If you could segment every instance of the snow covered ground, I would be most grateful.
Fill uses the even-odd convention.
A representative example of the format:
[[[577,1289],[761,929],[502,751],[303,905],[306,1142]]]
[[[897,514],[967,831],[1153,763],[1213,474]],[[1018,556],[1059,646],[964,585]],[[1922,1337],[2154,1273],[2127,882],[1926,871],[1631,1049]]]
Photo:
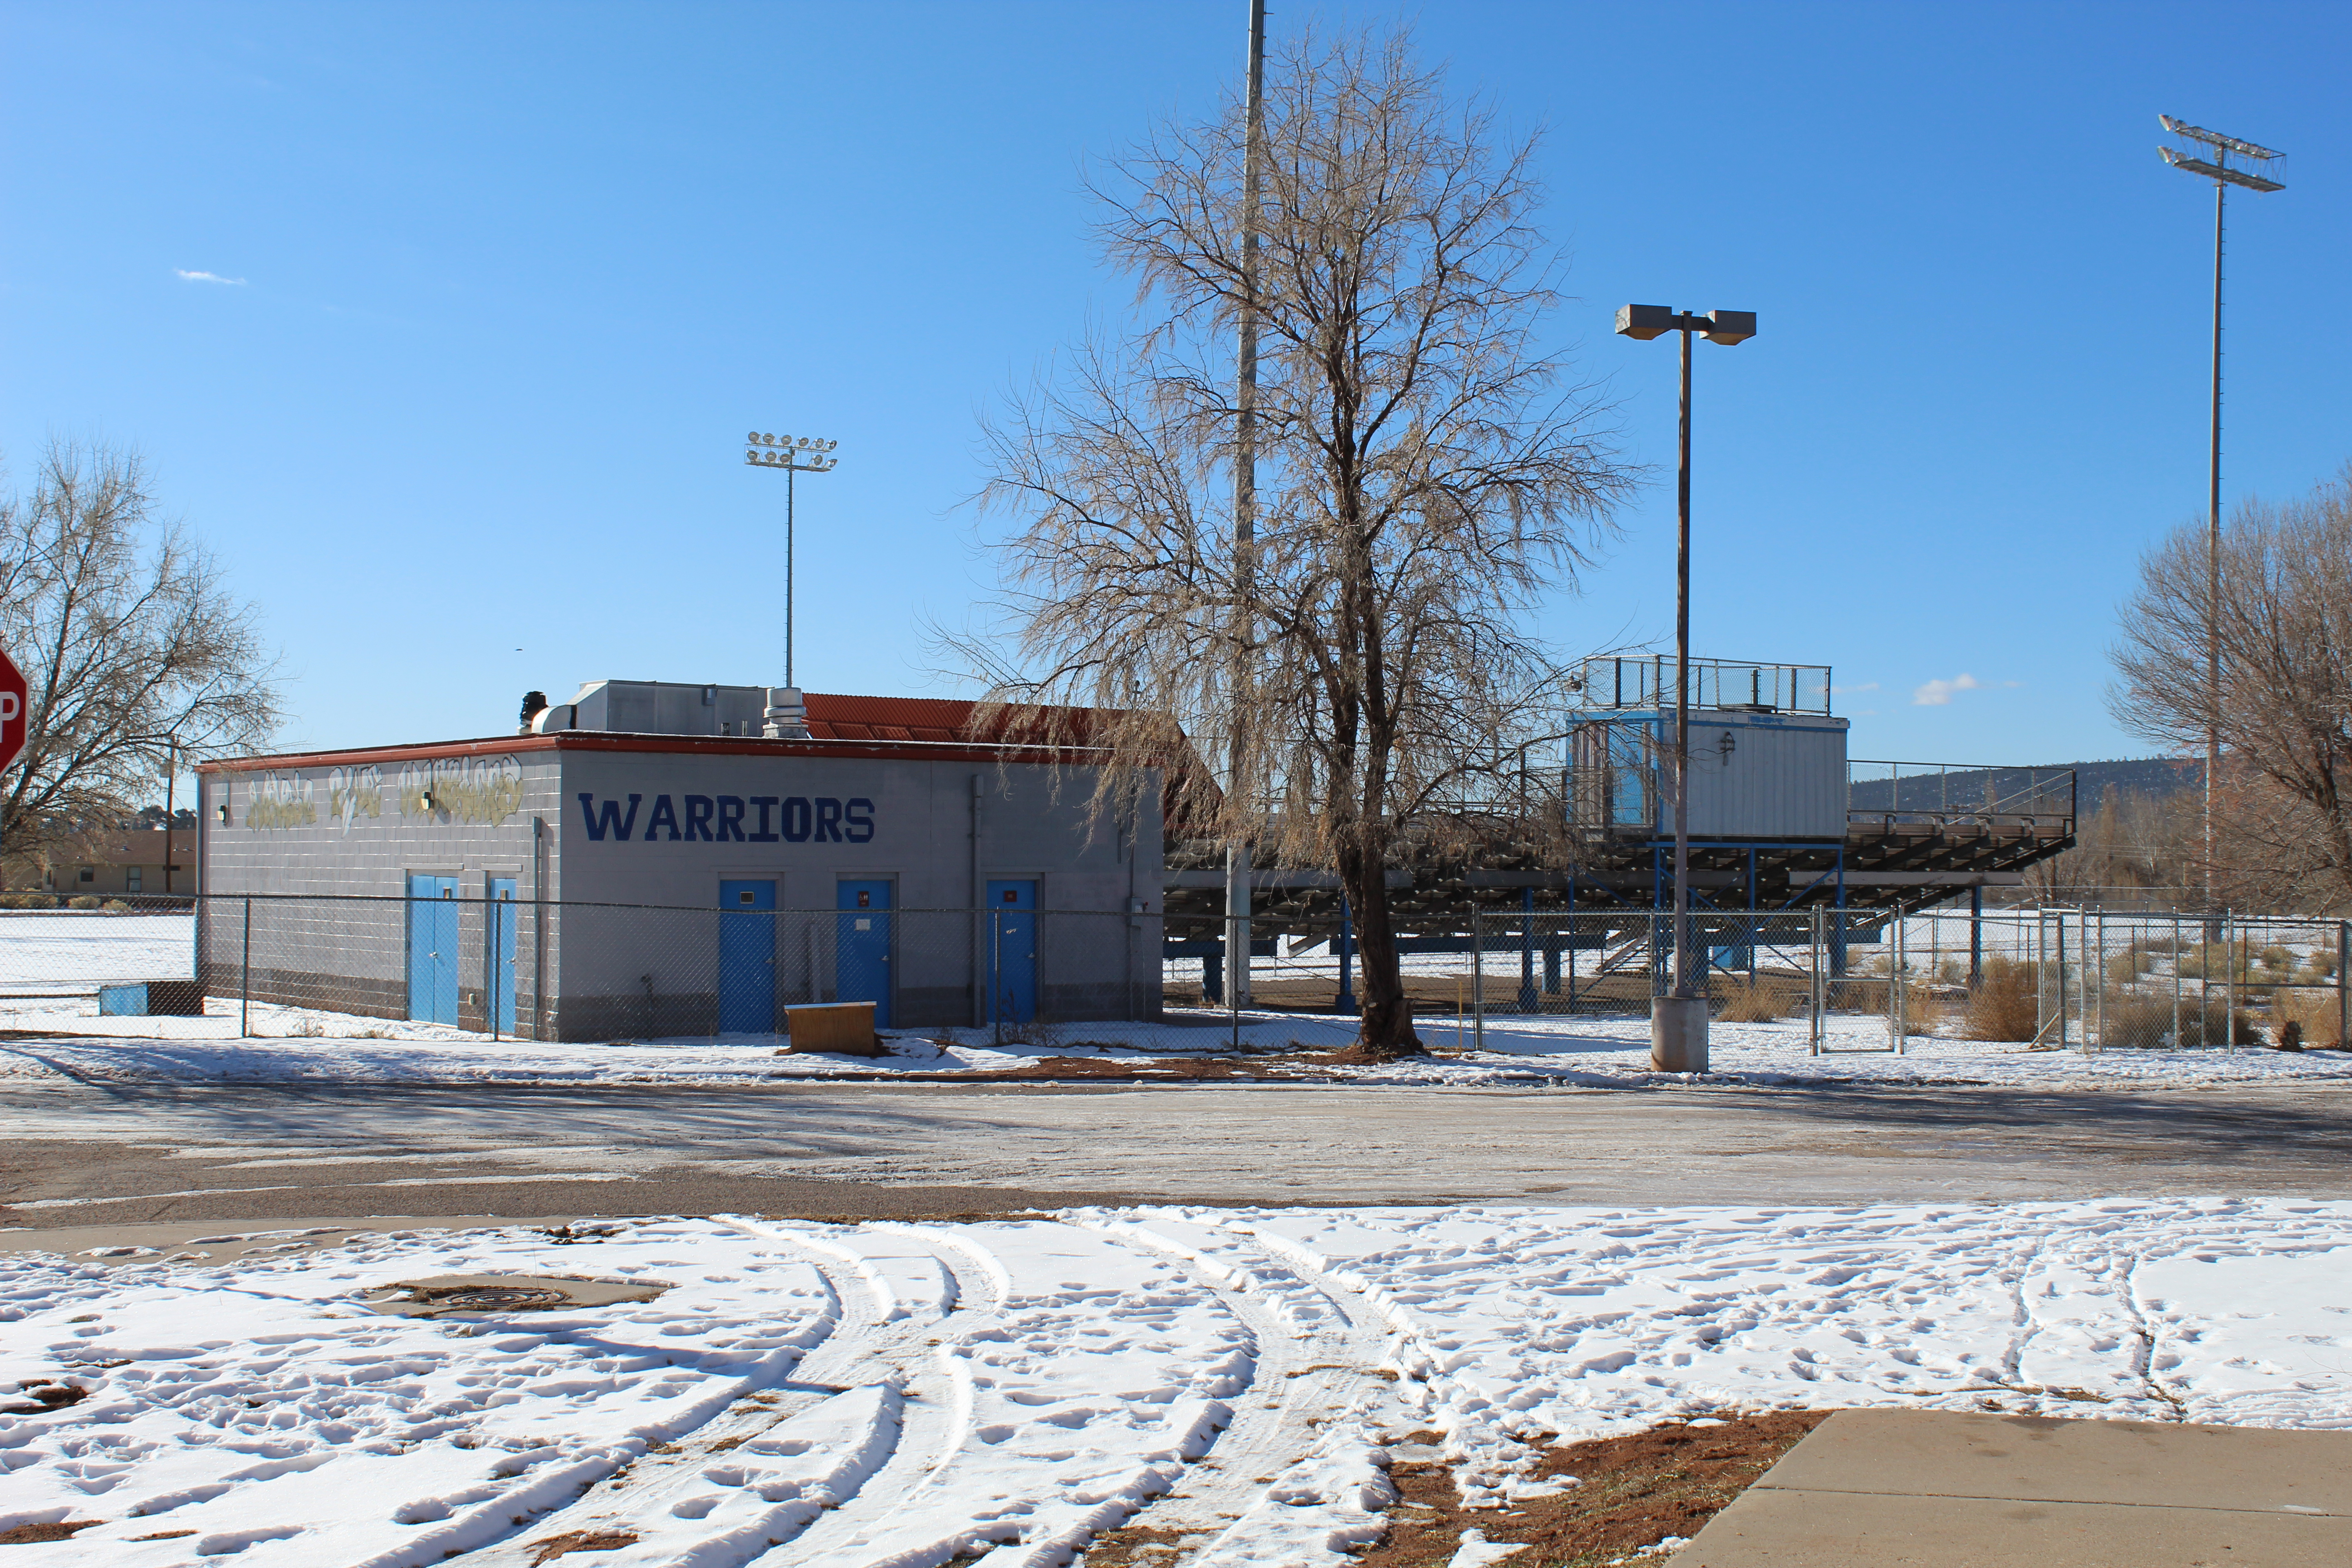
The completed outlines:
[[[620,1568],[1066,1563],[1092,1533],[1125,1521],[1188,1532],[1183,1564],[1328,1563],[1380,1531],[1387,1443],[1433,1426],[1473,1500],[1527,1496],[1530,1444],[1735,1408],[1907,1405],[2303,1427],[2352,1427],[2352,1324],[2339,1288],[2352,1257],[2352,1204],[2179,1198],[2170,1201],[1814,1209],[1090,1210],[968,1226],[831,1226],[742,1218],[611,1222],[586,1246],[532,1232],[397,1233],[215,1262],[200,1241],[177,1258],[0,1258],[0,1384],[63,1380],[87,1395],[47,1413],[0,1415],[0,1525],[97,1520],[71,1542],[17,1547],[11,1563],[324,1564],[524,1563],[548,1537],[580,1531],[614,1544],[593,1559]],[[428,1321],[371,1314],[358,1298],[391,1281],[474,1270],[586,1276],[666,1285],[650,1302]]]
[[[233,1001],[213,997],[203,1018],[97,1017],[94,994],[58,994],[115,980],[190,973],[193,916],[0,912],[0,1029],[51,1037],[0,1042],[0,1081],[644,1084],[719,1085],[856,1075],[932,1074],[1019,1069],[1049,1056],[1105,1057],[1149,1077],[1160,1058],[1242,1052],[1276,1056],[1339,1050],[1353,1039],[1353,1020],[1318,1015],[1171,1011],[1164,1024],[1076,1024],[1029,1029],[1024,1042],[1003,1045],[981,1029],[897,1032],[885,1059],[777,1054],[776,1036],[561,1045],[500,1040],[451,1027],[257,1004],[242,1013]],[[1811,1055],[1803,1021],[1712,1026],[1712,1083],[1796,1086],[1821,1083],[2002,1085],[2048,1089],[2203,1087],[2251,1081],[2352,1079],[2352,1056],[2328,1051],[2029,1051],[2021,1047],[1914,1035],[1902,1054],[1891,1052],[1884,1017],[1833,1015],[1825,1026],[1832,1055]],[[1419,1020],[1421,1036],[1444,1057],[1375,1069],[1268,1061],[1263,1076],[1342,1076],[1355,1081],[1462,1088],[1534,1080],[1591,1089],[1652,1085],[1646,1017],[1531,1017],[1494,1014],[1480,1031],[1470,1019],[1442,1015]],[[1913,953],[1923,965],[1965,929],[1954,916],[1913,917]],[[1310,957],[1278,961],[1268,974],[1337,976],[1336,960]],[[1406,964],[1416,974],[1460,969],[1462,955],[1419,955]]]
[[[1829,1055],[1810,1055],[1804,1022],[1714,1025],[1710,1072],[1702,1079],[1676,1079],[1651,1071],[1646,1017],[1489,1018],[1481,1037],[1466,1019],[1423,1018],[1418,1028],[1438,1057],[1381,1068],[1336,1068],[1284,1058],[1338,1050],[1353,1039],[1354,1021],[1320,1016],[1244,1012],[1237,1032],[1226,1014],[1202,1014],[1164,1024],[1084,1024],[1038,1030],[1031,1042],[996,1046],[982,1029],[895,1032],[884,1058],[779,1054],[773,1036],[608,1044],[498,1041],[454,1028],[257,1005],[251,1014],[255,1038],[236,1039],[236,1007],[215,999],[206,1018],[98,1018],[89,1001],[0,1001],[0,1030],[33,1031],[45,1037],[0,1039],[0,1081],[728,1085],[856,1076],[932,1075],[1021,1069],[1048,1057],[1098,1059],[1150,1077],[1174,1058],[1232,1054],[1264,1055],[1260,1077],[1344,1078],[1354,1082],[1463,1088],[1536,1082],[1579,1088],[1633,1088],[1676,1082],[1784,1086],[1837,1083],[2013,1086],[2053,1089],[2197,1088],[2253,1082],[2352,1080],[2352,1055],[2319,1050],[2034,1051],[2017,1046],[1914,1035],[1903,1054],[1891,1053],[1884,1018],[1835,1015],[1827,1023]]]
[[[0,992],[51,990],[104,983],[190,976],[194,972],[194,916],[187,913],[152,915],[84,911],[30,912],[0,910]]]

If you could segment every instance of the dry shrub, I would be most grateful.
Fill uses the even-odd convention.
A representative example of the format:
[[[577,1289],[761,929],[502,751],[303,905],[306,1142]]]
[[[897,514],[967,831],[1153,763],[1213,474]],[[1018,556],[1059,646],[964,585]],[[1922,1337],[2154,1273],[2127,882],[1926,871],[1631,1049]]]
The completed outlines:
[[[2029,1042],[2034,1037],[2038,1021],[2036,965],[1997,955],[1986,959],[1979,987],[1967,1005],[1962,1026],[1962,1035],[1971,1040]]]
[[[1950,1020],[1950,1010],[1942,1003],[1925,994],[1924,988],[1906,989],[1904,1000],[1904,1029],[1906,1036],[1930,1036],[1940,1032]]]
[[[1034,1048],[1057,1048],[1063,1044],[1063,1031],[1043,1019],[1034,1017],[1025,1020],[1003,1020],[996,1026],[994,1042],[1004,1045],[1029,1047]]]
[[[2179,958],[2176,967],[2180,978],[2208,981],[2217,985],[2229,983],[2233,977],[2240,985],[2253,982],[2251,943],[2246,938],[2231,943],[2210,942],[2189,946]]]
[[[2287,1025],[2300,1026],[2300,1045],[2309,1048],[2341,1048],[2339,998],[2334,990],[2302,990],[2278,993],[2271,1007],[2272,1020],[2283,1034]]]
[[[2179,1003],[2179,1040],[2173,1039],[2175,1010],[2169,994],[2111,994],[2105,999],[2103,1016],[2097,1020],[2100,1044],[2105,1047],[2139,1049],[2197,1048],[2200,1043],[2198,996],[2184,992]],[[2228,1043],[2231,1019],[2224,996],[2217,993],[2206,997],[2201,1041],[2216,1047]],[[2259,1045],[2265,1039],[2258,1016],[2242,1006],[2237,1012],[2236,1040],[2240,1046]]]
[[[2100,1025],[2102,1045],[2120,1048],[2147,1049],[2171,1047],[2174,1017],[2170,1000],[2135,995],[2107,997]],[[2195,1038],[2196,1016],[2193,998],[2185,998],[2181,1017],[2183,1033]]]
[[[1734,979],[1717,983],[1720,1000],[1714,1014],[1717,1021],[1727,1023],[1766,1023],[1778,1021],[1788,1009],[1791,1000],[1782,986],[1764,980]]]

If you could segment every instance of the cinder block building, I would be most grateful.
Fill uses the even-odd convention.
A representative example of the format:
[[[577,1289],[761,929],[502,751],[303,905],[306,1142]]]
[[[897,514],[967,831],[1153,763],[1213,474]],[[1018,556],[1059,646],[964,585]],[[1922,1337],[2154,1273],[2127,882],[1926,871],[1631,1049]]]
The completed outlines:
[[[245,988],[255,999],[565,1040],[772,1033],[779,1007],[803,1002],[871,1000],[883,1027],[1156,1016],[1160,1006],[1162,823],[1156,778],[1120,813],[1091,811],[1099,752],[974,736],[971,703],[808,693],[749,687],[601,680],[509,736],[238,759],[200,768],[198,974],[215,993]]]

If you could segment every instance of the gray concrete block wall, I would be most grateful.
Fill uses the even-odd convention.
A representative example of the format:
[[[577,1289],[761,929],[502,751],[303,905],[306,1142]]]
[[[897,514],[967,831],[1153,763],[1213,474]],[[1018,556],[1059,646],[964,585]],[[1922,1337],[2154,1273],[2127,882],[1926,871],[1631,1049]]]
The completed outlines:
[[[533,898],[534,817],[555,821],[560,777],[559,761],[551,750],[517,756],[427,759],[412,763],[209,772],[199,780],[203,889],[206,893],[405,897],[407,874],[431,872],[460,877],[462,896],[481,897],[483,878],[492,874],[518,878],[518,898]],[[438,805],[428,810],[420,798],[429,786]],[[558,897],[551,852],[549,898]]]
[[[693,754],[580,750],[565,745],[562,846],[568,899],[716,908],[719,881],[739,879],[777,879],[779,907],[832,910],[841,879],[888,879],[898,909],[969,909],[980,900],[972,880],[973,780],[980,781],[981,878],[1040,879],[1040,902],[1058,907],[1125,910],[1138,872],[1132,826],[1088,821],[1089,774],[1073,769],[1057,783],[1049,768],[969,762],[834,757],[794,752]],[[785,837],[786,802],[810,801],[812,816],[827,815],[823,802],[840,803],[844,814],[830,826],[813,821],[798,842]],[[1156,816],[1141,845],[1152,895],[1158,894],[1160,844]],[[765,841],[759,837],[762,800],[771,801]],[[869,802],[854,825],[848,818],[853,802]]]

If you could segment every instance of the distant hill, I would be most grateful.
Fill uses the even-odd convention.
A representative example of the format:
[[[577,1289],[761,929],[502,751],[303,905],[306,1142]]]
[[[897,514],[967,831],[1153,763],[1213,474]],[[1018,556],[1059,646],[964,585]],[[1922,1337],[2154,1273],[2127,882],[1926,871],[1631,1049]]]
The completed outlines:
[[[2011,813],[2064,812],[2069,806],[2065,773],[2074,770],[2074,808],[2084,816],[2095,809],[2108,787],[2161,797],[2201,789],[2203,770],[2201,758],[2147,758],[2061,763],[2026,768],[1958,769],[1942,773],[1914,773],[1906,767],[1898,778],[1853,777],[1850,783],[1849,809],[1914,811],[1964,808],[1979,804],[1996,803],[1998,809]]]
[[[2084,809],[2088,811],[2109,786],[2158,797],[2199,791],[2202,789],[2204,766],[2202,758],[2147,758],[2068,763],[2075,770]]]

